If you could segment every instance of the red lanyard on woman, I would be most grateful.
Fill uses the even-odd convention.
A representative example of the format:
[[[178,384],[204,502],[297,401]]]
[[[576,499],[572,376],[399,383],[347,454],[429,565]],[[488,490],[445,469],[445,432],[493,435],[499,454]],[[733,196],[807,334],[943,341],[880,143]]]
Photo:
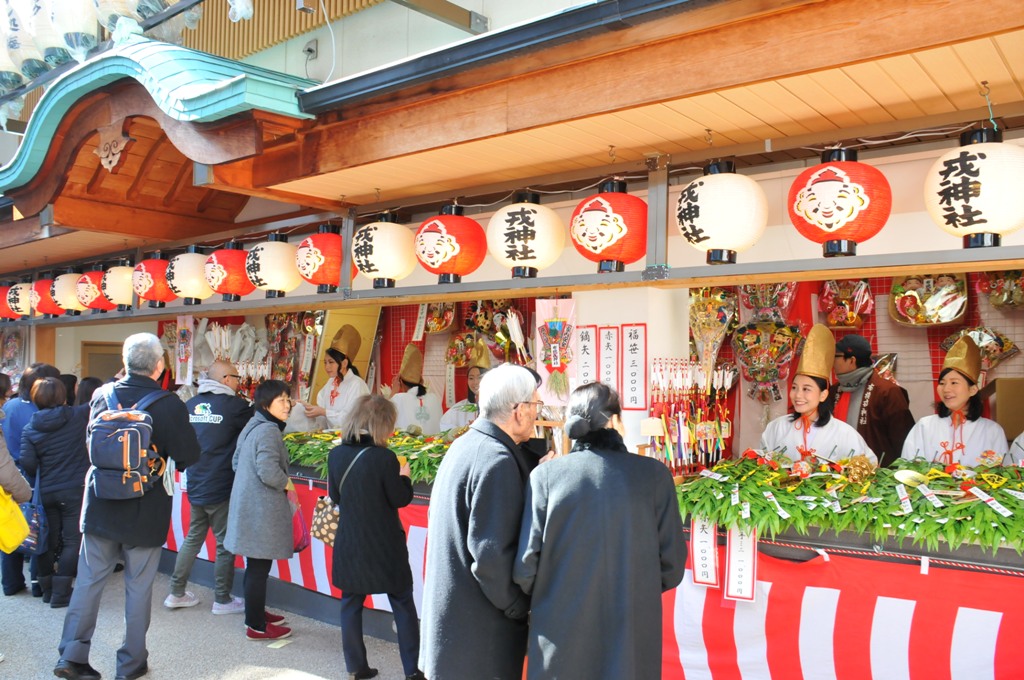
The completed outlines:
[[[796,429],[802,431],[803,442],[803,446],[797,446],[797,450],[800,454],[802,460],[811,458],[816,449],[810,448],[809,434],[814,422],[809,415],[801,415],[795,424]]]
[[[950,465],[954,463],[953,456],[958,451],[962,453],[965,449],[963,430],[966,418],[963,410],[956,410],[950,413],[950,417],[952,436],[952,442],[948,441],[943,441],[939,443],[943,450],[940,452],[940,460],[943,464]]]

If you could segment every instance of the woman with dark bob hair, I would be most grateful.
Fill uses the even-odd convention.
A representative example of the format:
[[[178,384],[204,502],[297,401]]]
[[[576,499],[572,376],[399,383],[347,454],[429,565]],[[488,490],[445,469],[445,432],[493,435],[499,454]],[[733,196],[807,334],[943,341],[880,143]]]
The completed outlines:
[[[835,357],[835,340],[830,330],[822,324],[815,324],[808,334],[789,393],[793,413],[775,419],[769,423],[762,435],[760,445],[762,450],[774,452],[794,463],[802,460],[802,465],[818,463],[817,457],[838,461],[857,455],[865,455],[877,466],[877,457],[858,432],[844,421],[832,417],[834,395],[828,384]]]
[[[408,463],[399,464],[397,457],[386,445],[393,432],[397,415],[396,407],[385,397],[365,395],[357,400],[343,428],[344,442],[330,452],[328,460],[328,486],[331,499],[340,509],[340,521],[334,544],[332,582],[342,591],[341,614],[342,643],[346,667],[351,677],[359,680],[376,677],[378,671],[368,665],[362,630],[363,601],[369,593],[387,593],[394,614],[401,658],[407,680],[420,680],[424,678],[417,666],[419,651],[419,627],[413,595],[413,583],[406,544],[406,535],[397,510],[407,506],[414,496]]]
[[[283,625],[284,616],[269,613],[265,610],[267,581],[273,561],[291,558],[294,552],[292,529],[292,510],[286,493],[295,489],[288,473],[288,454],[282,435],[292,404],[289,384],[278,380],[267,380],[257,387],[254,397],[255,413],[239,435],[233,459],[235,474],[229,505],[229,515],[224,545],[231,553],[247,557],[244,581],[246,637],[252,640],[273,640],[289,637],[293,631]]]
[[[567,408],[566,432],[575,442],[571,453],[540,465],[530,475],[513,577],[525,593],[532,596],[528,650],[528,678],[578,678],[618,680],[647,680],[661,678],[662,593],[680,584],[685,568],[685,543],[673,480],[668,468],[658,460],[632,455],[624,445],[620,401],[615,391],[602,383],[590,383],[573,390]]]
[[[71,599],[73,579],[76,575],[82,536],[79,523],[82,508],[86,474],[90,466],[86,443],[86,430],[89,419],[89,406],[68,407],[65,383],[59,378],[48,377],[35,382],[30,391],[31,400],[39,410],[31,418],[21,435],[21,464],[30,480],[39,472],[41,499],[46,513],[49,530],[47,551],[38,559],[39,581],[44,600],[53,608],[67,607]]]
[[[981,354],[977,345],[969,335],[964,335],[948,351],[939,375],[937,390],[940,401],[937,406],[937,414],[924,417],[913,427],[904,443],[902,458],[907,459],[923,458],[930,462],[949,464],[957,463],[967,466],[1003,464],[1008,448],[1004,430],[998,423],[982,416],[982,404],[977,383],[981,370]]]

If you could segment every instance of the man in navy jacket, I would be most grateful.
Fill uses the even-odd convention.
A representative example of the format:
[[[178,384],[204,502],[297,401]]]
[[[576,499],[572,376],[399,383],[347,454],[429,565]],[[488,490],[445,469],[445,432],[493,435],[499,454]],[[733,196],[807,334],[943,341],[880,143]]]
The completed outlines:
[[[58,677],[74,680],[100,680],[101,674],[89,664],[89,654],[104,586],[119,559],[124,559],[125,605],[125,638],[116,655],[116,680],[135,680],[148,673],[148,654],[146,638],[151,616],[153,584],[157,573],[162,546],[166,540],[172,512],[172,500],[161,483],[148,490],[142,497],[116,500],[98,498],[92,484],[87,481],[82,521],[83,539],[79,559],[77,580],[65,619],[59,649],[60,659],[53,672]],[[138,403],[144,396],[161,389],[157,379],[165,368],[163,349],[157,337],[149,332],[128,336],[124,343],[122,354],[127,376],[120,380],[97,388],[91,404],[91,418],[108,410],[107,397],[113,389],[116,402],[124,409]],[[200,450],[184,404],[176,395],[168,395],[152,403],[147,409],[154,421],[151,440],[162,457],[173,459],[178,470],[183,469],[199,460]]]
[[[170,592],[163,604],[169,608],[191,607],[199,603],[199,598],[185,587],[194,562],[206,538],[208,530],[212,529],[216,541],[214,614],[244,614],[244,602],[232,596],[235,557],[223,545],[227,527],[229,503],[234,477],[232,459],[239,434],[253,415],[253,407],[236,393],[241,381],[237,369],[229,361],[217,360],[207,370],[208,377],[200,380],[198,394],[186,403],[190,421],[196,432],[202,453],[199,462],[190,467],[187,473],[187,493],[191,509],[191,516],[188,534],[179,549],[170,583]]]

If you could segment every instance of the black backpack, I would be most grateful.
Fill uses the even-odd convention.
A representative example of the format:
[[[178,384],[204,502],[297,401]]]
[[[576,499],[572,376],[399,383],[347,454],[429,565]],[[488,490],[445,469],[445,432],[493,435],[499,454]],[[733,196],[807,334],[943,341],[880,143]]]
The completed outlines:
[[[106,398],[108,409],[90,420],[87,431],[87,444],[91,466],[88,479],[97,498],[116,500],[139,498],[161,481],[166,463],[151,443],[152,429],[152,417],[145,409],[158,400],[171,394],[163,389],[149,393],[128,409],[122,408],[112,388]]]

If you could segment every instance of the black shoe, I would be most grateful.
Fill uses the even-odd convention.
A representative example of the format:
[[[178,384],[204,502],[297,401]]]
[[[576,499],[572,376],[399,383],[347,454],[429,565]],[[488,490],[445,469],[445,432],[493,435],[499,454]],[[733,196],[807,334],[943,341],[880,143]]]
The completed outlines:
[[[132,673],[125,675],[117,675],[115,680],[136,680],[145,676],[148,672],[148,662],[144,662],[141,667]]]
[[[26,585],[23,581],[20,585],[13,588],[3,590],[5,596],[13,596],[18,594],[26,590]]]
[[[61,659],[53,670],[53,674],[58,677],[70,680],[101,680],[101,674],[88,663],[79,663]]]
[[[373,668],[367,668],[366,670],[357,672],[350,675],[350,680],[368,680],[374,678],[378,676],[378,670]]]
[[[38,581],[33,581],[31,585],[31,593],[33,597],[37,597],[39,598],[43,597],[43,590]]]
[[[406,680],[427,680],[425,676],[422,671],[417,670],[415,673],[406,676]]]

